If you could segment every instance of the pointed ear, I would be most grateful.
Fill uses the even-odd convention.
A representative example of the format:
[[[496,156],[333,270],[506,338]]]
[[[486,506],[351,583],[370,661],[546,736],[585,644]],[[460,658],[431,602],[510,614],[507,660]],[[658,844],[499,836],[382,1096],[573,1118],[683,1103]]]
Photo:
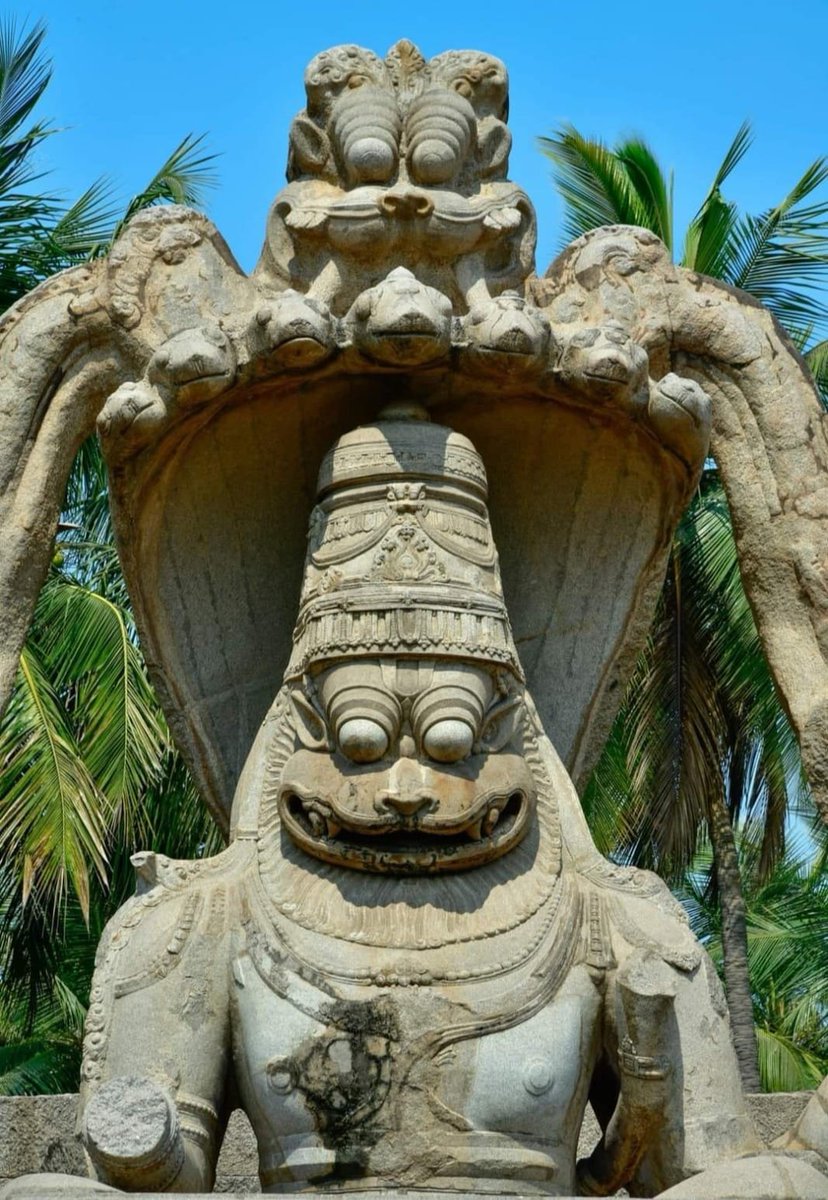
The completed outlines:
[[[303,111],[293,121],[289,137],[289,150],[287,172],[288,182],[307,174],[317,176],[325,173],[331,157],[330,143],[326,133],[310,119]]]
[[[495,118],[488,117],[478,123],[478,159],[481,178],[505,178],[508,167],[508,159],[511,147],[511,133],[503,122]]]
[[[306,749],[317,750],[326,749],[330,746],[327,727],[323,716],[313,699],[299,686],[290,689],[289,696],[295,729],[300,742]]]
[[[496,703],[487,711],[479,741],[480,748],[485,751],[495,753],[500,751],[510,742],[518,728],[523,712],[523,699],[521,693],[512,693]]]

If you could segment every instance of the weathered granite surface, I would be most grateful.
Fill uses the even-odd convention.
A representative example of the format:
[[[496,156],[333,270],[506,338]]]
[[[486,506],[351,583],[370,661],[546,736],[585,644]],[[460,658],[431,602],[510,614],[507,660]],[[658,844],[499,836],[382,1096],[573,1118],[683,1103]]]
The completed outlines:
[[[74,1095],[0,1098],[0,1184],[27,1174],[55,1171],[81,1177],[86,1175],[82,1145],[75,1131],[78,1098]],[[215,1192],[244,1195],[261,1193],[257,1170],[257,1154],[255,1138],[247,1117],[240,1109],[231,1116],[219,1156]],[[751,1095],[747,1097],[750,1112],[763,1141],[768,1145],[792,1126],[802,1112],[812,1093],[797,1092]],[[578,1150],[579,1158],[588,1155],[599,1136],[600,1130],[589,1108],[586,1115]],[[440,1200],[456,1193],[429,1192],[430,1200]],[[405,1190],[394,1193],[398,1200],[404,1200]],[[365,1193],[375,1200],[381,1193]]]
[[[118,545],[147,659],[173,732],[230,846],[212,859],[178,863],[154,852],[135,855],[137,893],[114,917],[101,940],[85,1030],[80,1129],[96,1177],[129,1191],[211,1191],[227,1106],[240,1100],[255,1130],[263,1190],[438,1189],[506,1195],[612,1194],[623,1184],[636,1194],[826,1195],[828,1120],[819,1098],[768,1153],[742,1097],[722,988],[682,909],[654,875],[614,865],[596,852],[573,785],[595,758],[648,625],[673,532],[712,441],[731,502],[746,586],[819,803],[822,799],[828,707],[825,564],[828,449],[821,406],[796,354],[768,314],[750,298],[673,266],[662,244],[644,230],[608,227],[575,241],[540,280],[533,275],[534,210],[508,177],[508,83],[504,64],[487,53],[450,51],[428,60],[404,41],[384,58],[350,45],[314,57],[305,74],[306,105],[291,127],[287,185],[273,202],[259,266],[247,277],[206,218],[173,206],[131,221],[107,258],[49,280],[7,314],[0,329],[0,596],[4,611],[0,692],[6,692],[44,571],[73,450],[96,426],[105,451]],[[578,1161],[577,1139],[588,1100],[603,1130],[599,1143]]]

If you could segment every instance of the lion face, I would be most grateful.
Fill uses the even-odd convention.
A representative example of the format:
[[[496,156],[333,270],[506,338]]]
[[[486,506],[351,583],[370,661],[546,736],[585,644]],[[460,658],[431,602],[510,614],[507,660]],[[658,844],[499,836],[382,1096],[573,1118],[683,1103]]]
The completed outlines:
[[[499,857],[518,843],[530,827],[535,807],[535,786],[519,745],[523,711],[522,689],[508,672],[470,664],[398,659],[362,659],[327,667],[292,692],[291,698],[301,746],[285,764],[279,795],[281,820],[295,842],[314,857],[363,870],[418,873],[464,870]]]

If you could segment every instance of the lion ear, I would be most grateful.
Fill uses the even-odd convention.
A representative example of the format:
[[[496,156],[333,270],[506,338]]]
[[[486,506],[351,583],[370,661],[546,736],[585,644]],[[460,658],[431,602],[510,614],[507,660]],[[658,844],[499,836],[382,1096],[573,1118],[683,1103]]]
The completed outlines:
[[[507,696],[492,707],[486,715],[480,737],[479,744],[482,750],[492,753],[499,752],[511,741],[518,727],[523,711],[523,701],[520,693]]]
[[[308,175],[317,176],[324,174],[331,156],[330,142],[326,134],[304,112],[297,115],[292,124],[289,139],[289,151],[287,171],[287,177],[289,181]]]
[[[289,697],[295,730],[303,747],[312,750],[330,749],[327,727],[323,715],[314,702],[301,687],[290,688]]]
[[[512,140],[510,131],[502,121],[489,117],[478,123],[478,159],[481,178],[505,178],[508,167],[508,160]]]

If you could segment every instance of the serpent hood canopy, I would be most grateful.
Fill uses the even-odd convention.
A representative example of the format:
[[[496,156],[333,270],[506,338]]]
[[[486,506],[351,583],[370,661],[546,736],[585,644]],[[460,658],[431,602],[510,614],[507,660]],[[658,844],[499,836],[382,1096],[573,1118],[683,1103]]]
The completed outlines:
[[[800,358],[770,315],[745,294],[672,265],[661,242],[642,229],[606,227],[574,242],[539,279],[533,273],[535,217],[526,193],[508,180],[508,78],[500,60],[475,52],[450,52],[427,61],[404,41],[383,59],[356,46],[339,47],[315,58],[306,75],[307,104],[290,129],[289,182],[273,203],[260,264],[245,276],[209,219],[177,206],[158,208],[134,217],[107,257],[53,277],[7,312],[0,327],[0,602],[4,611],[0,697],[5,701],[47,564],[67,477],[76,447],[98,427],[107,457],[119,549],[147,660],[172,730],[215,817],[226,830],[238,773],[288,666],[317,471],[329,445],[392,402],[422,405],[434,421],[471,440],[487,465],[491,520],[514,639],[502,644],[513,670],[523,672],[545,726],[575,780],[584,778],[600,748],[650,620],[674,526],[694,486],[709,443],[727,488],[746,586],[774,675],[797,732],[815,799],[824,802],[828,724],[826,646],[828,445],[819,401]]]

